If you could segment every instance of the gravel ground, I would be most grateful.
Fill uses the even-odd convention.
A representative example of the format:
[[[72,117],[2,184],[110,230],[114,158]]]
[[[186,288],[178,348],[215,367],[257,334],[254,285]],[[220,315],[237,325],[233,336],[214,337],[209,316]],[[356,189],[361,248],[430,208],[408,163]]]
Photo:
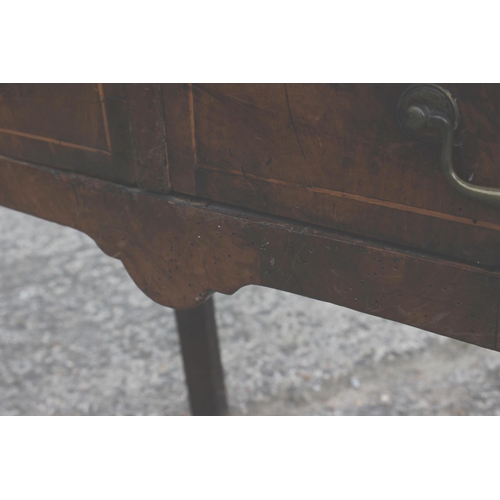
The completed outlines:
[[[0,207],[0,415],[189,415],[173,311],[152,302],[133,284],[120,262],[104,255],[90,238],[75,231]],[[332,305],[260,287],[245,287],[232,296],[215,295],[222,354],[231,414],[236,415],[500,415],[500,354]]]

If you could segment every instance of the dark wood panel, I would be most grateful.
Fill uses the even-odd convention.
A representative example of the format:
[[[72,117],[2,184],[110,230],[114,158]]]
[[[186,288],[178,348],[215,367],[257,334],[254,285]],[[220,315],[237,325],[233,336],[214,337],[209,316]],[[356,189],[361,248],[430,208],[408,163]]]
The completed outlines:
[[[111,179],[115,177],[113,172],[114,168],[112,157],[110,153],[103,151],[94,151],[84,148],[77,147],[47,140],[40,140],[36,138],[10,134],[4,134],[0,132],[0,153],[11,158],[35,162],[56,168],[78,172],[98,177],[102,177]],[[122,180],[119,176],[117,180]]]
[[[166,192],[169,188],[165,137],[160,86],[152,84],[89,84],[19,85],[0,85],[0,154],[10,157],[102,178],[129,185],[138,185],[154,191]]]
[[[35,162],[58,168],[71,170],[109,178],[113,177],[113,160],[111,155],[108,120],[104,102],[103,87],[97,84],[1,84],[0,89],[0,153],[6,156]]]
[[[137,174],[136,159],[134,155],[134,150],[132,142],[133,138],[130,123],[127,98],[126,97],[126,85],[122,84],[101,84],[101,96],[105,112],[112,162],[111,166],[106,171],[98,172],[94,171],[90,172],[85,164],[79,165],[77,169],[72,165],[67,165],[67,169],[94,176],[108,179],[125,184],[132,185],[136,185]]]
[[[405,246],[444,255],[494,268],[498,267],[500,256],[500,218],[498,224],[445,214],[429,210],[422,210],[406,205],[380,203],[376,200],[345,193],[269,181],[250,174],[244,175],[236,171],[230,174],[211,167],[198,165],[196,172],[197,193],[205,198],[281,216],[288,217],[350,233],[355,232],[364,236]]]
[[[55,144],[64,142],[68,147],[85,148],[90,151],[110,152],[107,137],[106,124],[104,119],[105,113],[100,93],[102,90],[98,84],[0,84],[0,130],[1,134],[35,138],[39,140]]]
[[[131,134],[134,145],[134,154],[136,159],[137,179],[137,186],[153,191],[164,192],[169,191],[169,180],[166,145],[165,129],[161,96],[161,86],[157,84],[128,84],[126,88],[132,134]]]
[[[429,255],[420,254],[306,225],[180,196],[156,194],[96,179],[2,158],[0,162],[0,204],[80,230],[92,237],[107,254],[120,259],[138,286],[150,297],[161,304],[179,309],[193,307],[205,300],[212,290],[230,294],[246,284],[263,285],[334,303],[357,310],[404,323],[485,347],[497,349],[497,323],[500,294],[500,274],[462,263],[448,261]]]
[[[167,84],[162,86],[164,117],[166,128],[167,145],[170,181],[172,188],[182,193],[196,195],[194,168],[197,161],[196,156],[194,124],[192,92],[192,86],[188,84]]]
[[[168,142],[171,161],[172,187],[176,191],[200,196],[217,201],[392,242],[493,267],[500,265],[499,217],[496,209],[468,199],[449,186],[439,167],[440,145],[419,145],[407,138],[399,128],[396,117],[397,101],[407,85],[401,84],[372,85],[365,84],[324,85],[214,84],[177,88],[175,98],[167,84],[163,89],[164,101],[186,104],[176,107],[175,123],[183,131]],[[494,166],[500,154],[500,94],[498,85],[445,85],[458,100],[461,116],[454,154],[458,172],[464,177],[480,184],[500,187],[500,174]],[[165,106],[166,115],[175,106],[171,103]]]

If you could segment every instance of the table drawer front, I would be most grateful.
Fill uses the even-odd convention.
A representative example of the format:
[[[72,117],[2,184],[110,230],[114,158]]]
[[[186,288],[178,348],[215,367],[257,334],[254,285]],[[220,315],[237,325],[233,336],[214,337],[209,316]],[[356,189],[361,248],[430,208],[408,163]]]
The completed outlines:
[[[423,145],[415,142],[402,133],[397,120],[397,107],[400,96],[408,86],[403,84],[287,85],[163,85],[163,99],[168,143],[170,178],[173,190],[268,213],[390,242],[488,266],[497,266],[500,261],[500,221],[497,209],[467,198],[449,185],[440,168],[440,145]],[[455,137],[454,159],[459,176],[482,185],[500,187],[500,174],[495,168],[495,159],[500,157],[500,119],[500,90],[496,85],[443,85],[458,101],[460,121]]]
[[[168,191],[164,129],[160,101],[160,89],[159,85],[137,84],[0,84],[0,155],[7,157],[110,180],[127,185],[135,185],[156,191]]]

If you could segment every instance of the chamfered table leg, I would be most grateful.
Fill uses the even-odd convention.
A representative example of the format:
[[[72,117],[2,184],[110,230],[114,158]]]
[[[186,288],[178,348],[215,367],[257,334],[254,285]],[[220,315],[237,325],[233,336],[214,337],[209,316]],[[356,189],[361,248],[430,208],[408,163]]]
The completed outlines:
[[[198,307],[193,309],[175,311],[180,341],[186,380],[188,388],[191,411],[193,415],[201,416],[226,415],[228,411],[224,381],[215,319],[213,298],[211,297]]]

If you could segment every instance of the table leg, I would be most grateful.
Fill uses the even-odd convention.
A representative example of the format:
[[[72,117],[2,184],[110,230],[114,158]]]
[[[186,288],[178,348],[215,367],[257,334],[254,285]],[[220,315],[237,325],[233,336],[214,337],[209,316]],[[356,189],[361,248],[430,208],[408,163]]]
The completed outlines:
[[[223,375],[223,370],[220,356],[214,310],[214,298],[210,298],[196,308],[187,310],[175,310],[187,385],[192,415],[202,416],[226,415],[228,411]]]

